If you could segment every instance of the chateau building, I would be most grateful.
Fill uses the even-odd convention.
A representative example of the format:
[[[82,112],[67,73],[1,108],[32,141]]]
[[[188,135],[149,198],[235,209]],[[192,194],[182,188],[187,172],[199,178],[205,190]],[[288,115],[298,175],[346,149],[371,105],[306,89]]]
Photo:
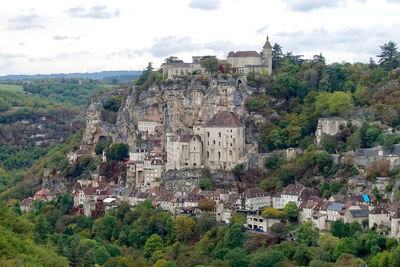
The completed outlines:
[[[220,65],[222,65],[225,63],[230,63],[232,66],[232,70],[233,72],[246,74],[250,72],[261,73],[272,73],[272,48],[267,35],[267,39],[263,47],[261,54],[256,51],[230,51],[226,60],[218,60]],[[192,56],[192,63],[165,63],[161,65],[163,71],[163,75],[169,77],[167,78],[172,79],[176,77],[194,73],[195,72],[205,73],[205,69],[201,67],[200,60],[201,62],[201,56]]]

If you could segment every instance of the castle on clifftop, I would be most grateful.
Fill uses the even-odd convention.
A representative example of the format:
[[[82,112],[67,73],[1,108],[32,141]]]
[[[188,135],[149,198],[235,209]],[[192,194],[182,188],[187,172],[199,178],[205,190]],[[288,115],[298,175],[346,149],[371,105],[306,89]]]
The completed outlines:
[[[227,63],[231,63],[232,71],[234,73],[248,74],[249,72],[262,73],[272,73],[272,48],[268,36],[261,52],[261,54],[256,51],[238,51],[236,52],[232,51],[228,53],[227,59],[219,60],[220,67]],[[169,79],[189,74],[193,74],[199,71],[202,73],[206,72],[204,68],[201,67],[201,56],[192,56],[192,63],[165,63],[161,65],[163,71],[163,75],[167,75]]]

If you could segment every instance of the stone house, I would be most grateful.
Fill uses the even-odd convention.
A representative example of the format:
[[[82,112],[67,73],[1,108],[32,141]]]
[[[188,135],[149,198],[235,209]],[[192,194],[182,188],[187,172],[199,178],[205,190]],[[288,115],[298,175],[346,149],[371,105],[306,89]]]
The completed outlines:
[[[136,161],[143,160],[145,159],[148,152],[146,148],[132,147],[131,149],[130,147],[129,157],[130,161]]]
[[[162,63],[161,67],[163,71],[163,76],[167,76],[170,79],[181,76],[191,74],[197,71],[200,71],[201,73],[205,73],[205,69],[200,65],[201,57],[199,56],[193,56],[192,59],[192,63]]]
[[[112,198],[108,197],[103,200],[103,205],[105,209],[105,212],[109,211],[109,210],[117,207],[117,200],[116,198]]]
[[[300,223],[304,223],[312,220],[313,216],[319,212],[319,209],[323,201],[322,199],[312,199],[302,202],[298,209],[299,211],[299,216],[298,220]]]
[[[349,209],[345,211],[344,218],[343,218],[345,223],[348,223],[357,222],[361,225],[363,220],[370,218],[369,217],[369,210],[367,209],[363,209],[359,208],[357,209]]]
[[[273,208],[279,209],[283,209],[285,205],[284,204],[282,197],[281,199],[281,194],[282,193],[279,192],[275,193],[272,197],[272,204]]]
[[[42,189],[36,192],[34,196],[34,200],[39,199],[43,201],[47,201],[49,200],[48,198],[49,190],[48,190],[45,188]]]
[[[369,217],[368,215],[369,223],[369,228],[372,228],[374,225],[379,226],[390,226],[390,219],[389,212],[384,208],[380,207],[376,207],[369,211]]]
[[[327,215],[323,213],[317,213],[313,215],[311,221],[312,221],[314,226],[320,230],[326,230],[327,228],[327,223],[326,219]]]
[[[306,189],[304,185],[298,184],[289,184],[288,186],[284,188],[281,194],[281,200],[283,207],[287,204],[290,203],[294,203],[299,207],[301,203],[301,198],[303,191]],[[303,197],[302,201],[308,200],[307,199],[307,197]]]
[[[29,197],[24,199],[19,203],[22,214],[23,213],[29,212],[31,208],[32,204],[34,200],[32,197]]]
[[[138,131],[140,132],[144,132],[150,134],[155,134],[156,132],[156,128],[162,126],[162,119],[156,116],[146,116],[145,118],[138,121]]]
[[[344,208],[344,204],[336,202],[334,202],[330,204],[327,210],[327,220],[331,222],[339,220],[341,218],[341,214],[340,213],[343,209]]]
[[[391,230],[389,236],[398,239],[396,240],[400,240],[400,211],[398,211],[391,216],[391,220],[390,224]]]
[[[166,148],[167,156],[166,170],[178,170],[184,168],[208,167],[212,169],[225,169],[229,170],[238,164],[246,161],[245,152],[245,139],[244,126],[232,112],[226,111],[221,111],[216,114],[203,126],[196,126],[194,130],[194,135],[184,135],[179,137],[174,136],[170,133],[166,134],[167,142]]]
[[[203,145],[200,137],[195,135],[182,135],[179,139],[167,133],[167,159],[166,170],[170,170],[186,168],[190,168],[201,167],[202,163]]]
[[[148,186],[149,187],[153,187],[154,183],[160,179],[165,167],[163,162],[161,161],[163,160],[154,159],[153,160],[149,160],[150,164],[145,164],[144,169],[144,184]]]
[[[201,130],[200,135],[203,142],[203,159],[206,166],[215,169],[222,168],[230,170],[237,164],[246,160],[242,159],[245,153],[245,127],[233,113],[228,111],[220,111],[211,118]]]
[[[271,206],[272,204],[271,196],[266,192],[264,190],[257,188],[248,188],[240,195],[242,200],[244,201],[244,208],[247,210],[257,210],[264,207]]]
[[[253,211],[245,211],[246,218],[246,222],[245,226],[249,229],[254,229],[252,230],[259,229],[263,231],[263,232],[267,232],[271,226],[275,224],[276,223],[280,223],[281,221],[280,219],[276,218],[266,218],[261,215],[262,214],[262,210],[255,210]]]

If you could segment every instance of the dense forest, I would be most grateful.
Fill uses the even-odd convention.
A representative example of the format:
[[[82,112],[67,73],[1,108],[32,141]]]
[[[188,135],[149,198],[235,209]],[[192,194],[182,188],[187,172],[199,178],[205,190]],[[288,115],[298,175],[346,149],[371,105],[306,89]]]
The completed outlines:
[[[22,148],[18,146],[0,146],[0,176],[12,174],[13,179],[2,179],[3,187],[0,197],[9,203],[0,205],[0,266],[94,266],[152,266],[163,267],[186,266],[269,267],[288,266],[369,266],[373,267],[400,266],[400,246],[396,240],[367,227],[365,223],[345,223],[340,220],[333,223],[330,231],[320,233],[310,222],[298,225],[293,218],[297,218],[297,209],[264,210],[265,216],[281,218],[283,223],[275,224],[268,233],[247,232],[243,225],[246,217],[236,213],[229,225],[217,223],[213,214],[205,210],[198,219],[188,216],[177,216],[153,206],[150,201],[143,201],[132,211],[128,203],[120,203],[118,207],[107,212],[99,207],[94,218],[81,215],[78,210],[73,208],[73,196],[68,193],[62,194],[57,200],[45,202],[34,200],[31,211],[23,214],[17,201],[33,194],[32,186],[45,167],[68,170],[65,155],[69,150],[75,150],[82,138],[78,131],[63,143],[40,147],[24,143]],[[347,178],[358,174],[358,170],[349,162],[334,165],[332,155],[359,148],[368,148],[379,144],[389,149],[400,140],[394,132],[400,128],[400,101],[399,97],[400,69],[399,53],[395,44],[390,42],[381,47],[379,62],[359,63],[339,63],[327,64],[323,55],[317,55],[308,60],[290,53],[283,54],[281,46],[275,44],[273,48],[273,71],[271,75],[250,73],[247,77],[248,86],[262,89],[263,93],[248,100],[247,107],[250,111],[261,113],[267,119],[265,123],[258,126],[260,152],[267,152],[290,147],[301,147],[305,152],[290,162],[277,155],[264,160],[265,169],[261,174],[246,173],[244,166],[237,166],[234,171],[238,183],[252,183],[269,192],[277,192],[290,183],[300,182],[319,191],[326,198],[337,193],[345,186]],[[7,93],[3,96],[1,121],[9,125],[22,120],[31,121],[40,108],[47,110],[58,105],[26,100]],[[81,107],[86,103],[70,99],[76,98],[73,91],[78,90],[80,94],[87,94],[88,87],[76,87],[67,83],[65,87],[38,83],[23,86],[25,91],[51,100],[56,99],[62,102]],[[321,150],[317,150],[313,138],[319,117],[338,116],[363,120],[362,126],[345,125],[337,136],[323,138]],[[139,90],[146,90],[152,83],[168,83],[158,71],[154,71],[150,65],[135,83]],[[121,100],[116,97],[105,104],[113,116]],[[382,169],[376,168],[368,171],[368,178],[374,180]],[[393,129],[392,133],[384,132],[382,127],[367,122],[378,122]],[[394,170],[387,174],[392,179],[399,179],[399,170]],[[121,157],[114,151],[114,161],[118,163]],[[29,112],[14,113],[23,108],[30,108]],[[215,76],[226,77],[227,73],[214,73]],[[341,177],[343,182],[338,182],[334,177]],[[12,157],[18,159],[18,166]],[[213,185],[202,185],[209,188]]]

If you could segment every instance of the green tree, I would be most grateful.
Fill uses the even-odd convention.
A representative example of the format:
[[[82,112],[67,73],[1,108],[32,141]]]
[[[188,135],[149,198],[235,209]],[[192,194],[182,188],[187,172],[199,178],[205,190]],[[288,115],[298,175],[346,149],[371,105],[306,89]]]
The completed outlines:
[[[276,264],[284,260],[284,256],[283,255],[280,251],[273,250],[270,250],[266,251],[261,251],[250,255],[249,265],[247,266],[252,267],[272,267],[276,266]]]
[[[96,245],[92,250],[94,254],[95,258],[95,262],[98,264],[102,265],[110,258],[110,254],[109,253],[105,247],[101,245]]]
[[[351,93],[336,91],[330,97],[328,101],[329,108],[329,112],[332,114],[341,114],[345,113],[350,112],[354,109],[353,99],[352,98]]]
[[[35,225],[35,242],[38,244],[45,244],[47,240],[48,236],[52,231],[51,225],[50,224],[47,220],[43,214],[41,214],[38,218],[38,219]]]
[[[232,64],[228,62],[224,64],[223,67],[224,73],[231,73],[232,71]]]
[[[240,214],[236,214],[232,217],[231,222],[232,224],[236,223],[240,225],[244,225],[246,222],[246,217],[244,215]]]
[[[327,173],[330,171],[330,167],[332,166],[333,160],[332,156],[327,152],[326,151],[322,151],[322,152],[317,154],[315,158],[316,163],[320,171]]]
[[[226,246],[230,248],[241,247],[244,241],[244,229],[242,225],[236,224],[232,224],[234,225],[231,225],[225,235],[225,242]]]
[[[241,248],[237,247],[228,251],[225,256],[224,259],[228,261],[230,267],[244,267],[248,266],[247,255],[247,253]]]
[[[201,189],[204,190],[211,190],[209,191],[213,190],[213,185],[211,179],[207,178],[203,178],[201,179],[199,184]]]
[[[208,72],[210,73],[214,73],[218,71],[219,63],[217,58],[215,57],[208,57],[203,59],[202,59],[200,63],[203,68]]]
[[[149,258],[152,254],[156,251],[162,250],[164,247],[164,243],[162,239],[159,235],[155,234],[152,234],[147,240],[143,249],[145,256]]]
[[[165,59],[165,63],[169,63],[167,64],[174,63],[183,63],[183,61],[178,59],[179,58],[175,56],[171,56]]]
[[[173,240],[178,241],[185,242],[189,240],[193,237],[193,230],[196,223],[195,222],[191,217],[183,216],[177,216],[174,221],[173,224],[172,232]]]
[[[357,240],[353,238],[349,237],[346,237],[339,239],[334,252],[334,258],[337,259],[343,254],[346,253],[355,255],[357,251]]]
[[[296,232],[297,241],[308,246],[312,246],[316,245],[318,240],[319,234],[319,230],[313,226],[312,222],[310,221],[300,225],[300,226]]]
[[[381,46],[380,45],[381,51],[381,53],[376,57],[380,58],[379,61],[380,65],[386,69],[387,70],[391,70],[396,68],[400,66],[400,60],[399,53],[397,49],[397,45],[392,41],[389,41],[389,42]]]
[[[295,203],[287,203],[283,209],[287,218],[292,222],[297,221],[297,218],[299,213],[297,207]]]
[[[282,48],[279,44],[275,43],[274,44],[272,48],[272,70],[275,71],[280,67],[283,57]]]

